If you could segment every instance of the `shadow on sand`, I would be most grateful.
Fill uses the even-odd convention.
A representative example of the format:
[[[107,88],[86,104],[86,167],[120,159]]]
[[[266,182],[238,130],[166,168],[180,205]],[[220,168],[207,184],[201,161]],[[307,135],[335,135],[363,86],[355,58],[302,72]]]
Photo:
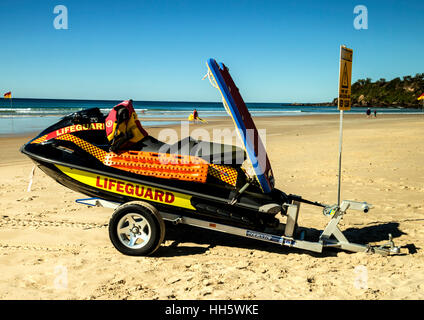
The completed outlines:
[[[153,256],[168,257],[202,254],[212,248],[219,246],[241,248],[251,250],[258,250],[270,253],[289,254],[287,253],[307,254],[311,256],[320,258],[337,256],[339,250],[330,248],[324,249],[322,253],[318,253],[287,247],[282,247],[276,244],[256,240],[204,229],[183,225],[175,226],[166,222],[166,233],[165,240],[173,241],[171,245],[167,246],[162,246]],[[361,244],[370,244],[387,241],[389,232],[394,239],[406,234],[399,229],[399,223],[391,222],[362,228],[350,228],[343,231],[349,241]],[[322,230],[300,228],[307,231],[306,241],[317,241]],[[416,253],[415,245],[409,244],[403,247],[408,248],[410,253]]]

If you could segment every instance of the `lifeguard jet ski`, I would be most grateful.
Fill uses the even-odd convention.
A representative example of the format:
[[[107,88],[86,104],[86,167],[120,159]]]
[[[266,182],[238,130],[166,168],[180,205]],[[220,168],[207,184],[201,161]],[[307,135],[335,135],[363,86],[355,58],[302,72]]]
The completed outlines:
[[[348,207],[360,210],[369,211],[367,203],[343,202],[341,206],[332,207],[305,200],[298,196],[287,194],[276,188],[270,162],[252,118],[226,66],[210,58],[207,63],[209,81],[220,91],[225,108],[232,118],[243,148],[196,140],[188,136],[171,146],[145,134],[136,147],[129,150],[116,150],[112,148],[107,133],[107,127],[113,126],[98,108],[88,109],[67,115],[24,145],[20,150],[32,159],[40,169],[59,183],[92,198],[78,200],[84,204],[111,207],[116,209],[109,224],[109,233],[112,243],[120,252],[130,255],[147,255],[153,253],[160,245],[164,238],[165,229],[164,220],[191,225],[318,252],[325,246],[334,246],[353,251],[368,251],[369,247],[352,244],[340,236],[336,223],[332,223],[317,242],[306,241],[297,227],[297,218],[301,202],[319,206],[335,219],[340,219]],[[277,213],[288,219],[284,227],[276,217]],[[333,234],[337,240],[330,239]]]

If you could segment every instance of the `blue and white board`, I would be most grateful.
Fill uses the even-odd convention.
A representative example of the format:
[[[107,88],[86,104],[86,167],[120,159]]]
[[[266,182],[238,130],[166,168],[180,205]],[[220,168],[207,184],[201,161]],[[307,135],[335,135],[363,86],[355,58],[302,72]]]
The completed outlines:
[[[210,74],[214,79],[223,98],[223,102],[225,107],[232,118],[249,160],[251,163],[257,180],[263,192],[267,193],[271,192],[274,187],[274,179],[270,163],[264,146],[251,116],[235,84],[230,75],[227,67],[223,63],[218,64],[214,59],[208,59],[207,64]]]

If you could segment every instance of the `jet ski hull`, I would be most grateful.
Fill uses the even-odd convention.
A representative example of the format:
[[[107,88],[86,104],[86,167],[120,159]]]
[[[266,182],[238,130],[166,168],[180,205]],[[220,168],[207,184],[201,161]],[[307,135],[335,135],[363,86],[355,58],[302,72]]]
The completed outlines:
[[[162,179],[137,175],[108,167],[96,162],[88,156],[67,147],[72,147],[66,144],[48,143],[41,145],[34,144],[30,141],[22,147],[21,151],[32,159],[41,170],[60,184],[70,189],[88,196],[101,198],[110,201],[122,203],[137,200],[149,202],[160,211],[177,213],[218,222],[224,222],[231,225],[262,229],[267,226],[275,223],[275,218],[271,215],[260,211],[261,206],[271,203],[284,203],[284,193],[274,192],[274,198],[268,195],[248,191],[238,198],[237,204],[229,204],[236,194],[236,188],[215,183],[204,184],[183,181]],[[73,152],[72,162],[63,161],[72,150]],[[78,153],[84,159],[78,159]]]

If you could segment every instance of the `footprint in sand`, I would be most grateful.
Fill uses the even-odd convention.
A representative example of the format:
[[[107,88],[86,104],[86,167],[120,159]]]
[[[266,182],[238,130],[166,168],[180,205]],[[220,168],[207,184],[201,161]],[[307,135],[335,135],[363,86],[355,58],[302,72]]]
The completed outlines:
[[[34,200],[36,198],[38,198],[38,196],[34,196],[36,195],[33,196],[25,197],[17,200],[15,201],[22,202],[20,201],[24,202],[28,202]]]

